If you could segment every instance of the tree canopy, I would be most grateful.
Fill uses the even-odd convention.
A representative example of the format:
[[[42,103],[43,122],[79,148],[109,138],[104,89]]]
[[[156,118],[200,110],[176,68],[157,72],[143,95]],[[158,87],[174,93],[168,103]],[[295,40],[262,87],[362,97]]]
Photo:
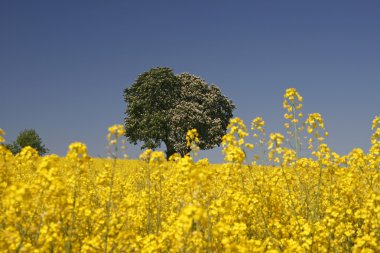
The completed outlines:
[[[39,155],[43,155],[49,152],[49,151],[42,142],[42,141],[40,137],[34,129],[26,129],[22,131],[21,131],[16,139],[13,143],[4,145],[14,154],[16,154],[20,152],[23,147],[29,146],[35,149],[39,154]]]
[[[232,118],[235,106],[232,101],[222,94],[219,88],[215,85],[208,85],[204,80],[199,77],[186,73],[175,75],[171,69],[166,67],[158,67],[142,73],[132,85],[124,90],[124,98],[127,105],[125,121],[126,136],[130,142],[136,144],[139,140],[143,143],[142,148],[155,148],[160,147],[163,142],[166,147],[167,158],[176,153],[183,155],[190,151],[186,144],[186,135],[187,131],[195,128],[198,132],[200,141],[198,145],[202,149],[209,149],[221,144],[221,139],[225,132],[230,119]]]

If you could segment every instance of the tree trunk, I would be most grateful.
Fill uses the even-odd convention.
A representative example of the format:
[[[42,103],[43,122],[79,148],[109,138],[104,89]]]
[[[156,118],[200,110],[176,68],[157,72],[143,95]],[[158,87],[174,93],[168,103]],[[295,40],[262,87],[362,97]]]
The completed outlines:
[[[166,146],[166,158],[169,159],[171,155],[172,156],[175,152],[176,154],[175,148],[174,150],[174,145],[172,145],[172,144],[168,142],[164,142]]]
[[[183,157],[191,152],[191,151],[190,147],[185,148],[187,149],[181,149],[183,150],[179,151],[179,153],[181,156],[182,157]]]

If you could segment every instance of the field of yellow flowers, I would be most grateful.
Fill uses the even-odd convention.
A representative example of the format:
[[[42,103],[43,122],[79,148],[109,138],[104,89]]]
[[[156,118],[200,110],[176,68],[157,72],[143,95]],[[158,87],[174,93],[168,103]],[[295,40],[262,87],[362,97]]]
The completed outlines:
[[[196,130],[188,131],[187,140],[193,152],[185,157],[173,156],[167,162],[162,152],[146,150],[137,161],[116,158],[122,147],[123,126],[117,125],[109,128],[108,139],[111,150],[111,159],[90,158],[83,143],[71,143],[66,158],[53,155],[39,157],[37,152],[28,146],[14,157],[4,146],[0,146],[0,252],[380,252],[380,117],[375,117],[372,126],[373,132],[369,153],[357,148],[344,157],[334,153],[325,143],[326,133],[321,115],[317,113],[309,114],[305,121],[301,112],[302,98],[295,89],[288,89],[284,95],[285,125],[288,138],[279,133],[266,134],[264,119],[255,117],[251,125],[253,143],[246,143],[245,138],[250,134],[242,121],[236,118],[231,121],[227,134],[223,138],[225,163],[221,165],[209,164],[206,159],[195,161],[198,139]],[[0,142],[4,141],[4,131],[0,130]]]

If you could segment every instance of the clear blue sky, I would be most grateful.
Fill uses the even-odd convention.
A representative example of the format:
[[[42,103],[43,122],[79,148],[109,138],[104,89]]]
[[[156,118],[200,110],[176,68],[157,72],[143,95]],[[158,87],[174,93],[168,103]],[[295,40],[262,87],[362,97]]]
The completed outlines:
[[[143,72],[152,67],[163,66],[171,67],[175,73],[190,72],[218,85],[224,94],[233,100],[237,107],[234,115],[241,117],[248,126],[254,117],[261,116],[266,120],[269,131],[283,131],[283,121],[282,97],[286,88],[295,86],[304,98],[304,113],[320,112],[326,121],[326,128],[331,133],[327,143],[339,153],[346,153],[356,146],[368,150],[371,132],[370,125],[374,116],[380,113],[380,0],[351,1],[152,1],[0,1],[0,127],[7,131],[6,140],[10,143],[24,128],[34,128],[39,133],[47,147],[54,153],[65,156],[68,145],[74,141],[81,141],[87,144],[91,155],[105,156],[106,132],[109,125],[123,122],[126,105],[123,99],[123,89],[127,87]],[[207,153],[213,161],[221,161],[220,150]],[[131,157],[138,157],[139,148],[128,145],[128,152]]]

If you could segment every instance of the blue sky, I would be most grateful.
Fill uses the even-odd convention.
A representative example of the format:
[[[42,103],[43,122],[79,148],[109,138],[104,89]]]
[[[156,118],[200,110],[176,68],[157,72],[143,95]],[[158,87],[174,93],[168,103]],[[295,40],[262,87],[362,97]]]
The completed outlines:
[[[92,156],[105,156],[107,126],[123,122],[126,105],[123,99],[123,91],[143,72],[153,67],[164,66],[172,68],[175,73],[188,72],[203,77],[207,82],[217,84],[225,95],[232,99],[236,105],[235,116],[241,117],[248,126],[254,117],[261,116],[267,121],[267,131],[283,131],[283,118],[282,97],[286,88],[295,86],[304,98],[304,113],[320,112],[325,119],[327,131],[331,132],[327,142],[336,152],[345,154],[355,147],[369,149],[370,125],[375,115],[380,115],[380,2],[375,0],[356,1],[135,1],[0,1],[0,127],[7,131],[6,140],[10,143],[24,128],[35,128],[50,151],[65,156],[69,143],[76,141],[85,142]],[[205,153],[214,161],[221,161],[220,149]],[[129,145],[127,150],[130,157],[135,158],[140,152],[139,148]]]

